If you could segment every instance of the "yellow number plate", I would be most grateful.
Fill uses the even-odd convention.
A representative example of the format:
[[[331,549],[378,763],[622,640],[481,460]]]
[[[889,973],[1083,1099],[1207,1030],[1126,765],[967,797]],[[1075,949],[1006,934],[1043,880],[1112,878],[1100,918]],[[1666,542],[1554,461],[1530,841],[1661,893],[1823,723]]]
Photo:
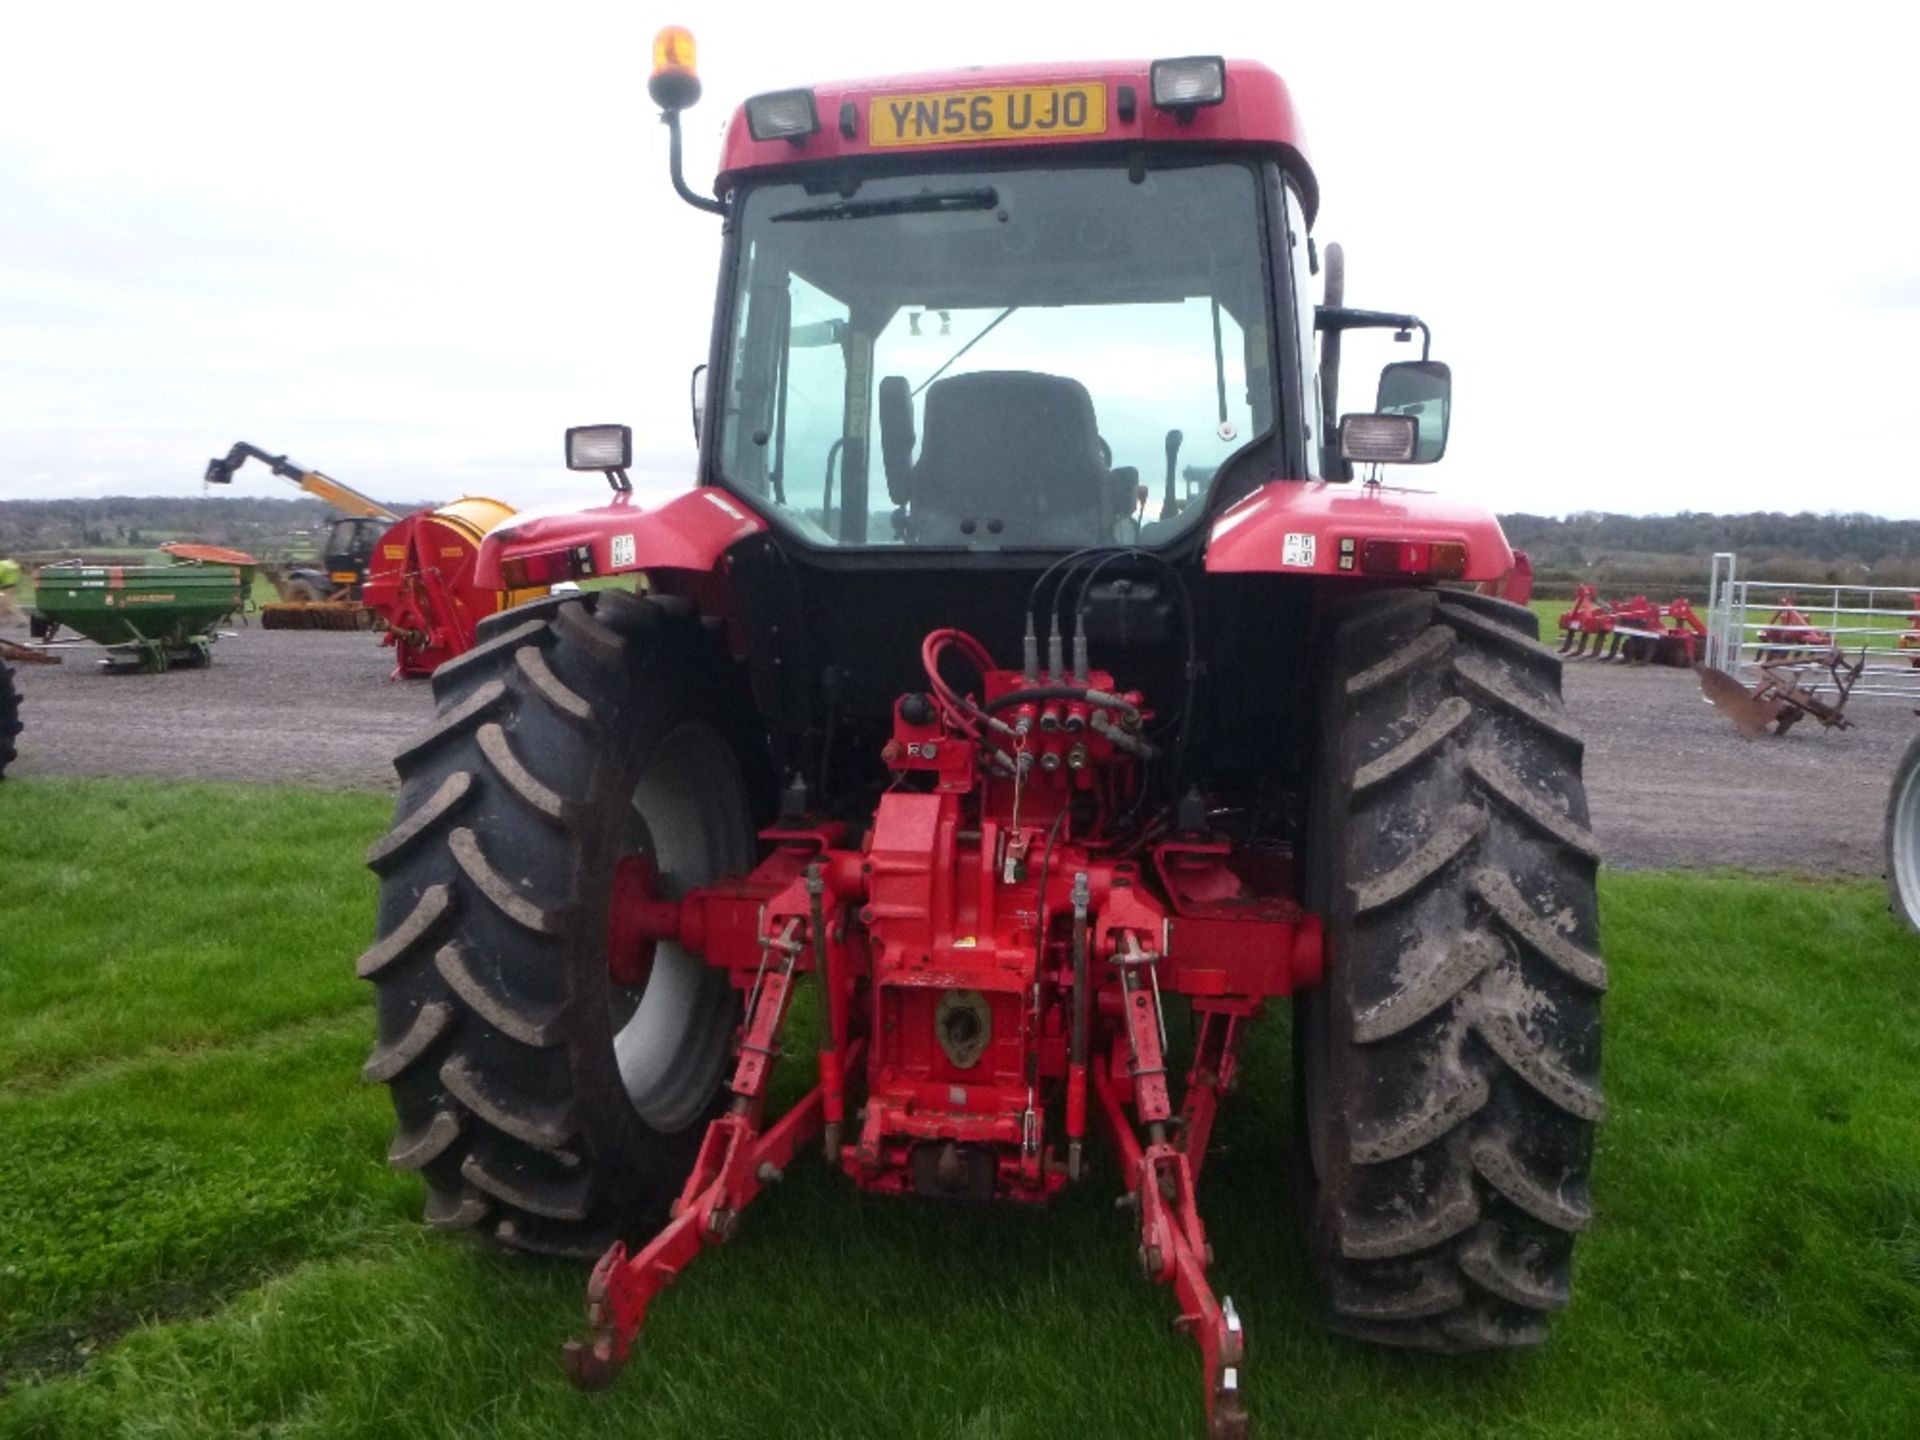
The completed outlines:
[[[868,127],[871,146],[878,147],[1035,138],[1083,137],[1107,132],[1106,85],[1101,82],[874,97],[869,103]]]

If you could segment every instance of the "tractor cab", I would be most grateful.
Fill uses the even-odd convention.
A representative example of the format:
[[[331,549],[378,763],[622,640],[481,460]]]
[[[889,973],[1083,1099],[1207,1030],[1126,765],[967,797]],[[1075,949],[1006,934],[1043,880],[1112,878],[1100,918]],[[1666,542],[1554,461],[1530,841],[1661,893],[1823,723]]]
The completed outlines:
[[[723,218],[720,292],[694,416],[700,456],[694,489],[642,513],[627,489],[632,437],[626,426],[584,426],[568,432],[568,466],[606,472],[616,495],[605,507],[516,518],[489,537],[478,578],[510,589],[635,572],[715,614],[751,665],[756,696],[774,729],[874,738],[918,666],[879,632],[954,624],[955,604],[996,652],[1021,642],[1022,598],[1048,566],[1084,551],[1122,549],[1085,595],[1089,627],[1128,635],[1142,684],[1176,687],[1192,662],[1169,618],[1174,592],[1211,572],[1484,580],[1505,573],[1512,556],[1490,515],[1346,484],[1356,464],[1431,462],[1445,451],[1450,377],[1417,316],[1347,308],[1309,233],[1319,194],[1286,84],[1264,64],[1216,57],[1001,69],[831,83],[751,97],[733,113],[711,194],[697,193],[681,173],[680,115],[700,95],[689,36],[670,28],[658,44],[650,90],[670,131],[672,183],[686,201]],[[1387,366],[1373,412],[1336,419],[1339,338],[1348,330],[1380,327],[1422,342],[1422,359]],[[1303,636],[1305,590],[1243,598],[1209,586],[1198,608],[1256,606],[1285,634]],[[1303,663],[1298,654],[1274,657],[1277,673]]]
[[[1418,317],[1344,306],[1335,246],[1323,262],[1310,233],[1319,193],[1288,88],[1267,66],[1213,56],[1073,66],[1026,66],[831,83],[751,97],[732,115],[711,195],[695,191],[681,171],[680,114],[700,97],[690,35],[672,26],[657,40],[650,90],[670,131],[672,184],[687,202],[723,217],[721,283],[708,362],[696,375],[697,491],[638,526],[624,475],[632,438],[624,426],[587,426],[568,432],[568,466],[607,472],[617,494],[612,506],[504,526],[482,559],[482,579],[517,586],[623,573],[710,569],[720,551],[763,533],[803,578],[825,568],[945,565],[1033,575],[1063,554],[1121,545],[1198,569],[1263,570],[1293,535],[1288,567],[1309,576],[1360,570],[1368,552],[1397,575],[1480,580],[1504,574],[1512,555],[1486,515],[1388,503],[1331,523],[1355,466],[1435,461],[1445,450],[1451,378]],[[1372,412],[1338,418],[1339,337],[1379,327],[1421,342],[1421,359],[1386,366]],[[1220,523],[1238,503],[1259,498],[1259,524]],[[829,609],[834,596],[808,594],[809,609]]]
[[[848,166],[820,176],[758,179],[738,194],[732,305],[714,381],[711,475],[802,545],[1067,550],[1118,543],[1163,546],[1192,528],[1206,508],[1207,491],[1191,497],[1169,484],[1181,459],[1220,472],[1242,455],[1278,464],[1283,432],[1276,316],[1267,284],[1263,194],[1284,215],[1291,188],[1275,167],[1249,158],[1097,155],[1023,163],[935,154],[901,174]]]
[[[1274,474],[1319,475],[1318,423],[1300,348],[1312,334],[1307,227],[1314,189],[1280,80],[1262,67],[1206,57],[1144,66],[933,76],[902,95],[895,84],[856,82],[754,98],[735,115],[717,187],[730,216],[725,309],[717,319],[702,480],[733,492],[799,546],[1062,552],[1114,544],[1164,548],[1191,533],[1227,490]],[[1235,134],[1254,111],[1283,117],[1281,144],[1249,144]],[[1197,488],[1178,482],[1184,466],[1211,477]]]

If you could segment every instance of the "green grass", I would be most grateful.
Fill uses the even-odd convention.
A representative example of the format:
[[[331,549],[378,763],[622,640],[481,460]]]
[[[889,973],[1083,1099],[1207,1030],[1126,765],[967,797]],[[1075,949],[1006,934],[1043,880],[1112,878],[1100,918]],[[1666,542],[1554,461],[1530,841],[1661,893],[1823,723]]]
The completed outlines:
[[[552,1347],[579,1325],[583,1275],[574,1267],[505,1259],[419,1230],[416,1184],[381,1164],[391,1119],[382,1092],[357,1083],[372,1018],[349,961],[368,938],[373,892],[358,856],[386,819],[383,800],[282,789],[11,779],[0,788],[9,859],[0,869],[0,1386],[0,1436],[926,1436],[1197,1435],[1198,1371],[1166,1294],[1138,1280],[1127,1226],[1099,1182],[1042,1214],[863,1199],[811,1158],[751,1212],[738,1244],[708,1254],[659,1303],[635,1362],[612,1393],[576,1395],[559,1378]],[[1374,1353],[1324,1336],[1315,1325],[1284,1206],[1284,1023],[1257,1031],[1246,1092],[1228,1108],[1202,1188],[1221,1283],[1249,1325],[1248,1393],[1263,1433],[1305,1436],[1848,1436],[1910,1433],[1920,1375],[1920,940],[1894,930],[1878,886],[1745,875],[1606,877],[1610,1117],[1597,1158],[1598,1227],[1582,1246],[1574,1305],[1543,1352],[1462,1362]]]

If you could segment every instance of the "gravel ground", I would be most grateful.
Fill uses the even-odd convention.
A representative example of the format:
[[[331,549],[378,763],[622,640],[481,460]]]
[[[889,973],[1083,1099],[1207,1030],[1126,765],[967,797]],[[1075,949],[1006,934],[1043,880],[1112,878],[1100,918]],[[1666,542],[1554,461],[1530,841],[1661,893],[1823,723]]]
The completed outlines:
[[[1884,874],[1883,831],[1885,809],[1896,765],[1920,725],[1910,702],[1859,696],[1847,706],[1852,729],[1827,731],[1808,718],[1784,736],[1745,737],[1724,714],[1705,702],[1690,671],[1569,660],[1564,687],[1570,709],[1587,742],[1585,773],[1594,822],[1607,864],[1634,869],[1734,866],[1870,875]]]
[[[1879,875],[1883,813],[1893,768],[1920,723],[1905,704],[1862,698],[1849,707],[1855,729],[1829,733],[1806,721],[1787,737],[1746,738],[1701,699],[1689,672],[1569,661],[1565,687],[1573,716],[1588,740],[1586,774],[1594,820],[1608,864],[1631,868],[1743,866]],[[104,674],[85,651],[69,652],[65,665],[19,667],[27,728],[12,775],[130,775],[310,783],[381,792],[396,788],[389,757],[431,717],[430,691],[423,681],[388,681],[388,654],[369,633],[266,632],[254,625],[218,642],[211,668],[153,676]]]
[[[67,650],[63,664],[16,666],[26,729],[10,776],[81,774],[310,783],[349,789],[396,790],[390,757],[431,718],[431,694],[425,681],[389,681],[390,654],[370,632],[266,632],[255,623],[217,641],[211,666],[156,675],[109,673],[97,665],[98,650]]]

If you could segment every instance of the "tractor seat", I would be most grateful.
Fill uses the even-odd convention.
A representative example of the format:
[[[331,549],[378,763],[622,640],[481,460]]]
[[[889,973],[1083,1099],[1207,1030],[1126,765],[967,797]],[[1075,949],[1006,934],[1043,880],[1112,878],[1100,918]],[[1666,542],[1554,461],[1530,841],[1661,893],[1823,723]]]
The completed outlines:
[[[911,530],[917,543],[968,543],[979,537],[999,537],[1003,542],[1091,544],[1102,540],[1103,496],[1108,470],[1101,456],[1094,410],[1087,388],[1070,378],[1028,371],[987,371],[948,377],[926,390],[922,450],[911,472]]]

